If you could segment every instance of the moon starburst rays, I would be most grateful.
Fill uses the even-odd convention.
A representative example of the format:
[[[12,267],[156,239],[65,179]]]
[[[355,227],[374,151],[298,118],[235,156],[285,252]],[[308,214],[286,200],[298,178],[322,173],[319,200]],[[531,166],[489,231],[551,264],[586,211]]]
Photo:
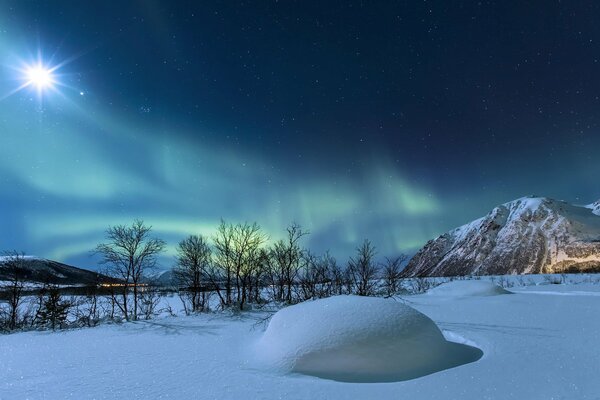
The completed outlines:
[[[39,91],[50,88],[56,84],[56,78],[53,73],[53,69],[51,69],[41,64],[31,66],[27,67],[24,74],[27,81],[28,86],[33,86]]]

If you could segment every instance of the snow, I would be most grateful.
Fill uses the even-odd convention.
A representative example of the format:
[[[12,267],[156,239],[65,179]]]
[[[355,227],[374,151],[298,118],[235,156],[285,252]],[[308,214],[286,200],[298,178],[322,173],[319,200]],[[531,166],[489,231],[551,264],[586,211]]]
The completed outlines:
[[[591,209],[593,214],[600,215],[600,200],[597,201],[597,202],[590,204],[584,207]]]
[[[451,296],[455,297],[478,296],[493,296],[505,294],[510,294],[511,292],[491,282],[484,280],[456,280],[444,283],[430,290],[426,293],[433,296]]]
[[[400,302],[390,299],[350,296],[337,296],[330,298],[307,302],[282,309],[274,315],[257,346],[257,353],[267,364],[284,371],[299,373],[346,382],[387,382],[411,379],[477,360],[481,357],[481,350],[447,341],[433,321],[418,311]]]
[[[534,212],[542,205],[544,201],[547,201],[547,199],[542,197],[530,196],[526,196],[528,197],[523,197],[513,201],[504,204],[505,207],[510,208],[515,207],[518,211],[523,212],[527,211]]]
[[[154,321],[108,325],[93,328],[56,332],[34,332],[0,335],[0,399],[99,399],[288,399],[340,399],[515,400],[537,400],[560,399],[596,400],[600,391],[598,333],[600,329],[600,288],[594,275],[569,275],[563,285],[552,284],[510,289],[516,294],[503,296],[472,296],[460,297],[423,295],[403,297],[408,304],[433,320],[440,327],[446,339],[476,345],[485,354],[478,361],[406,381],[389,383],[347,383],[265,368],[257,363],[253,345],[263,337],[263,328],[256,323],[268,314],[261,312],[244,313],[237,317],[215,314],[190,317],[166,317]],[[506,277],[514,283],[519,277]],[[532,277],[538,283],[543,277]]]

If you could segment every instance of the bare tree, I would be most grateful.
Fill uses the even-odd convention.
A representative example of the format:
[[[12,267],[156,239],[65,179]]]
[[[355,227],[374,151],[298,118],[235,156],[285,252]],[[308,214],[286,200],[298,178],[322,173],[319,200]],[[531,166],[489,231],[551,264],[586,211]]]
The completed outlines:
[[[286,238],[278,241],[273,245],[269,252],[268,262],[267,260],[270,280],[274,291],[274,300],[285,302],[289,304],[293,303],[293,286],[298,277],[301,268],[303,255],[306,251],[300,245],[299,240],[309,233],[302,229],[300,225],[293,223],[286,229],[287,234]]]
[[[75,312],[77,323],[90,327],[97,325],[102,317],[103,314],[107,314],[102,307],[99,292],[104,280],[101,274],[97,273],[95,278],[93,284],[85,288],[85,292],[84,296],[80,296],[72,305],[76,307]]]
[[[337,267],[336,260],[327,251],[323,256],[319,257],[313,255],[307,250],[303,256],[302,268],[299,281],[300,291],[300,300],[306,300],[318,298],[323,298],[331,296],[334,292],[335,278],[335,271]]]
[[[319,284],[326,279],[322,276],[323,272],[320,265],[318,257],[317,257],[307,250],[303,256],[301,270],[299,274],[299,300],[302,301],[318,298]]]
[[[211,281],[217,288],[223,306],[230,306],[234,303],[242,310],[249,297],[251,284],[262,265],[261,248],[268,238],[261,230],[260,226],[255,223],[251,224],[247,223],[233,225],[222,221],[213,239],[214,247],[214,263],[217,268],[213,271],[216,275],[211,276]],[[219,281],[223,281],[226,293],[224,298],[220,293]]]
[[[370,296],[375,294],[375,288],[377,287],[378,267],[374,261],[374,257],[376,253],[374,248],[369,240],[364,240],[363,244],[356,249],[357,253],[355,257],[349,260],[347,270],[350,276],[354,293],[360,296]]]
[[[391,296],[397,293],[400,289],[400,284],[402,280],[402,265],[407,259],[407,255],[402,254],[393,258],[386,258],[384,263],[382,267],[382,279],[383,287],[387,296]]]
[[[258,252],[252,273],[249,280],[248,289],[248,297],[251,302],[258,304],[263,301],[262,290],[267,281],[268,252],[265,248],[260,248]]]
[[[335,258],[328,251],[319,259],[319,264],[322,271],[322,275],[324,276],[325,280],[323,283],[323,297],[328,297],[337,294],[342,294],[337,292],[342,290],[343,283],[339,281],[343,274],[342,274]],[[339,284],[340,289],[337,288]]]
[[[351,280],[349,278],[349,274],[347,270],[343,270],[338,264],[335,258],[329,255],[329,275],[331,282],[331,295],[342,295],[351,292],[352,284]]]
[[[2,264],[2,268],[5,272],[9,284],[5,287],[8,299],[7,322],[7,326],[8,330],[15,330],[19,325],[19,309],[21,305],[24,286],[23,274],[25,269],[25,255],[16,251],[4,253]]]
[[[110,227],[106,230],[107,243],[98,244],[95,251],[103,256],[102,264],[110,265],[113,274],[122,281],[121,303],[117,302],[126,320],[138,318],[139,287],[144,273],[155,266],[158,255],[164,250],[166,244],[163,240],[151,237],[151,226],[146,226],[142,220],[135,220],[131,226],[121,225]],[[133,309],[128,305],[129,287],[133,289]]]
[[[147,320],[151,319],[151,318],[159,313],[157,308],[162,298],[162,294],[158,288],[154,287],[147,287],[140,291],[140,298],[139,302],[140,310],[140,314]]]
[[[116,279],[98,279],[97,280],[99,294],[103,297],[106,297],[107,301],[105,302],[100,301],[101,313],[107,316],[110,319],[114,321],[117,310],[119,310],[118,301],[122,293],[117,292],[117,288],[121,292],[122,290],[120,281]],[[108,277],[115,274],[111,265],[104,265],[99,271],[99,276],[103,276]]]
[[[214,286],[221,301],[221,306],[230,306],[233,302],[232,297],[233,281],[235,273],[234,238],[234,226],[222,220],[213,238],[215,250],[214,268],[211,268],[211,272],[210,277],[211,281]],[[221,287],[224,287],[225,295],[221,294]]]
[[[189,302],[191,312],[200,312],[206,310],[208,295],[206,281],[212,256],[210,246],[202,235],[191,235],[179,243],[177,250],[176,266],[173,270],[174,278],[183,290],[181,296],[187,311],[187,302]]]

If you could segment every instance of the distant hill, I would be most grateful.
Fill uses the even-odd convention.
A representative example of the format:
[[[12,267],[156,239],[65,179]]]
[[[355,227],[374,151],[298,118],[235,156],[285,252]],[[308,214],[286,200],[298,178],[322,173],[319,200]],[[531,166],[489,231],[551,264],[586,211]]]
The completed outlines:
[[[77,286],[91,285],[95,285],[101,282],[107,282],[114,281],[114,279],[92,271],[71,266],[54,261],[36,257],[26,256],[19,260],[17,271],[21,279],[27,282]],[[5,281],[11,278],[7,265],[7,261],[11,258],[4,256],[0,258],[0,281]]]
[[[600,201],[586,206],[577,206],[561,201],[540,197],[526,197],[496,207],[486,216],[444,234],[434,240],[429,241],[410,261],[404,271],[404,276],[436,276],[477,275],[580,272],[600,272]]]
[[[175,282],[172,270],[165,270],[163,271],[159,271],[149,274],[143,279],[144,283],[145,283],[162,287],[170,287],[175,285]]]

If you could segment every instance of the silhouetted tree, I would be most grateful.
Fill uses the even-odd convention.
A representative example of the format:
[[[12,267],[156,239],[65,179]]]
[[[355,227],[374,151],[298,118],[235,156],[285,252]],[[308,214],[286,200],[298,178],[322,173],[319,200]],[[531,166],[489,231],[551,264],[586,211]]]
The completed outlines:
[[[123,313],[126,320],[138,318],[139,287],[144,273],[155,266],[158,255],[165,250],[165,241],[150,236],[152,227],[146,226],[142,220],[135,220],[131,226],[121,225],[110,227],[106,230],[107,243],[99,244],[96,249],[97,253],[101,254],[103,258],[102,263],[110,265],[114,276],[122,280],[122,302],[117,304]],[[131,311],[128,303],[129,287],[132,287],[134,305]]]
[[[383,288],[387,296],[391,296],[397,293],[400,288],[400,284],[402,280],[402,265],[407,259],[406,255],[402,254],[402,255],[392,258],[386,258],[386,259],[382,267],[382,278]]]
[[[262,267],[261,246],[266,242],[267,237],[256,223],[232,224],[231,225],[222,220],[213,239],[214,247],[214,261],[215,267],[211,280],[217,288],[223,306],[231,306],[234,302],[242,310],[249,297],[249,290],[252,281]],[[225,297],[220,294],[220,281],[224,281]]]
[[[309,233],[302,229],[300,225],[293,223],[286,230],[287,234],[285,239],[278,240],[269,250],[267,263],[270,282],[274,291],[274,300],[284,302],[291,304],[293,301],[293,286],[298,277],[301,267],[302,258],[305,251],[299,244],[300,239]]]
[[[375,294],[375,289],[377,285],[378,271],[378,265],[373,261],[376,253],[374,248],[369,240],[364,240],[363,244],[356,249],[357,253],[355,257],[349,259],[347,270],[352,283],[352,288],[354,293],[360,296],[370,296]]]
[[[37,319],[38,325],[51,328],[54,331],[57,327],[60,329],[67,319],[69,310],[71,306],[71,302],[63,300],[59,290],[56,286],[51,286],[46,289],[46,293],[40,307],[37,312]]]
[[[182,295],[182,299],[187,311],[187,305],[186,303],[189,299],[190,308],[192,312],[200,312],[205,310],[207,298],[206,282],[211,261],[211,250],[209,245],[202,235],[191,235],[180,242],[177,248],[177,252],[176,265],[173,271],[175,281],[181,286],[184,291]]]

